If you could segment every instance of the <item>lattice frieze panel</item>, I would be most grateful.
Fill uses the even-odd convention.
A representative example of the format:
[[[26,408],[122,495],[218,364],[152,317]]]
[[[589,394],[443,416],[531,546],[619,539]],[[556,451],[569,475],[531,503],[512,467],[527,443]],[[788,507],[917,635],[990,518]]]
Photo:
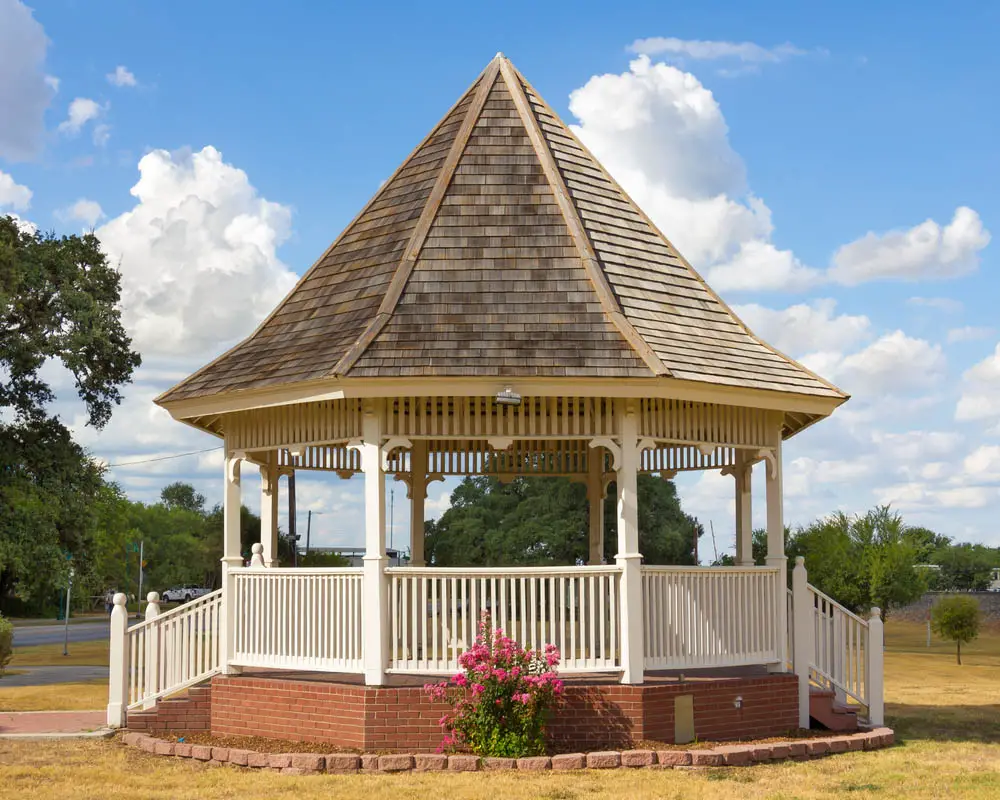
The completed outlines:
[[[695,446],[675,446],[671,447],[660,447],[643,451],[640,463],[640,472],[651,472],[703,470],[715,469],[735,465],[735,449],[726,447],[717,447],[706,456]]]
[[[667,442],[699,442],[754,447],[766,447],[772,445],[771,434],[777,430],[773,419],[766,410],[668,399],[645,399],[640,401],[640,435]]]
[[[391,436],[452,437],[456,436],[537,438],[610,436],[614,433],[613,400],[589,397],[524,397],[518,405],[499,404],[494,397],[405,397],[389,400],[385,410],[384,431]]]
[[[251,450],[353,439],[361,435],[361,400],[356,398],[313,402],[242,411],[227,415],[222,425],[228,448],[238,450]]]

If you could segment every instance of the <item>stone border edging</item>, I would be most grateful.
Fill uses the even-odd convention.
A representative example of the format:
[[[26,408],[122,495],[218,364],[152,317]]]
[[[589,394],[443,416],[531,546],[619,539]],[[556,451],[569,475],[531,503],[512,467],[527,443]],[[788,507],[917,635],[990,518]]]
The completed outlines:
[[[167,741],[136,732],[125,732],[121,739],[124,743],[152,754],[188,758],[205,763],[267,769],[287,774],[394,773],[412,771],[484,771],[516,770],[527,771],[632,768],[657,768],[661,769],[736,766],[745,766],[773,761],[795,760],[802,761],[842,752],[880,749],[894,745],[894,732],[885,726],[870,731],[780,743],[723,745],[712,749],[606,751],[523,758],[482,758],[473,755],[415,754],[391,754],[387,755],[338,753],[327,755],[311,753],[259,753],[247,750]]]

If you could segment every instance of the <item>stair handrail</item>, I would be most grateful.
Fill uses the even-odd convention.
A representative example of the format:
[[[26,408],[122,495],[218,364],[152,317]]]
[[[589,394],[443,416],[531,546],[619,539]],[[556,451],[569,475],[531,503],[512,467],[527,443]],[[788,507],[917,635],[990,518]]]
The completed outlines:
[[[164,623],[174,617],[197,610],[199,606],[208,604],[213,600],[222,596],[222,589],[217,589],[199,598],[187,602],[168,611],[158,613],[156,617],[151,619],[145,619],[138,623],[127,628],[128,633],[136,632],[142,628]]]

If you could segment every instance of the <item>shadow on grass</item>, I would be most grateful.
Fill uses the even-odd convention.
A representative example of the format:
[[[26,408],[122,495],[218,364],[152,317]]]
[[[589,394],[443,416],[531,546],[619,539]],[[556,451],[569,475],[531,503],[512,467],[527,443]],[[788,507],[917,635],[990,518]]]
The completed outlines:
[[[922,705],[889,703],[886,707],[887,724],[895,730],[898,739],[914,739],[957,742],[1000,743],[1000,704],[966,705],[945,706],[941,705]]]

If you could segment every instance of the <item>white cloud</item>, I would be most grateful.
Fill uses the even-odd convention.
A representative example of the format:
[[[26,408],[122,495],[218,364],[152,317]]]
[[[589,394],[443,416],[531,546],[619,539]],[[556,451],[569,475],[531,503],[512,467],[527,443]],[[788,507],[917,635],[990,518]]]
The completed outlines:
[[[105,109],[93,99],[77,97],[69,105],[67,118],[59,126],[59,131],[71,136],[78,134],[86,123],[99,117]]]
[[[767,308],[756,304],[736,305],[732,309],[758,336],[779,350],[793,356],[801,355],[817,351],[840,351],[848,349],[869,338],[871,334],[871,322],[867,316],[861,315],[836,314],[836,301],[832,299],[819,299],[807,304],[797,304],[781,310]]]
[[[992,354],[969,369],[964,373],[962,392],[956,408],[956,419],[960,421],[982,420],[1000,417],[1000,344],[998,344]]]
[[[960,449],[964,438],[956,432],[915,430],[898,433],[876,430],[871,433],[871,440],[883,464],[895,464],[933,462],[954,457]]]
[[[963,327],[955,328],[948,331],[947,336],[948,343],[959,343],[964,342],[977,341],[991,337],[994,333],[994,329],[989,327],[965,326]]]
[[[801,292],[819,285],[823,280],[822,271],[803,265],[790,250],[779,250],[772,243],[759,240],[751,240],[742,243],[739,250],[729,262],[709,268],[705,277],[711,286],[723,291],[776,291]]]
[[[84,198],[80,198],[69,207],[56,212],[56,216],[62,220],[71,220],[84,222],[91,229],[97,222],[105,216],[100,204],[95,201]]]
[[[102,122],[94,127],[92,135],[92,139],[95,145],[102,147],[106,145],[110,137],[111,126]]]
[[[805,55],[809,52],[788,43],[766,48],[753,42],[735,42],[712,40],[684,40],[672,37],[650,37],[636,40],[627,48],[630,52],[648,56],[661,55],[685,57],[695,60],[708,60],[733,59],[746,63],[776,63],[792,57]]]
[[[106,75],[108,82],[117,87],[135,87],[137,82],[134,74],[124,66],[120,65],[116,67],[115,71]]]
[[[961,301],[950,298],[938,297],[917,297],[908,298],[907,303],[910,305],[929,308],[947,313],[960,313],[964,310],[964,305]]]
[[[946,372],[947,362],[940,346],[921,339],[913,338],[898,330],[883,336],[859,352],[845,356],[839,353],[820,352],[806,356],[801,359],[805,365],[832,380],[847,392],[871,397],[900,395],[933,387],[942,381]]]
[[[44,113],[56,91],[45,74],[44,65],[49,42],[41,25],[33,17],[32,10],[18,0],[0,0],[0,77],[0,157],[13,161],[29,159],[37,154],[41,147],[44,130]]]
[[[278,259],[276,249],[289,235],[291,209],[260,197],[243,171],[223,161],[220,151],[208,146],[201,151],[172,153],[158,149],[144,156],[139,163],[140,178],[130,193],[138,200],[133,208],[103,225],[96,233],[108,253],[120,266],[123,278],[123,302],[125,322],[145,358],[166,356],[184,363],[205,362],[252,329],[294,284],[296,276]]]
[[[984,227],[978,214],[973,209],[964,206],[957,208],[951,222],[945,227],[930,219],[910,229],[879,234],[870,232],[863,237],[840,248],[834,255],[830,275],[835,281],[848,285],[854,285],[867,281],[884,279],[913,280],[952,278],[973,272],[978,268],[980,251],[988,245],[991,235]]]
[[[27,186],[17,184],[11,175],[0,171],[0,209],[11,208],[23,211],[30,207],[32,192]]]
[[[982,445],[964,459],[963,466],[965,473],[981,482],[1000,482],[1000,445]]]

